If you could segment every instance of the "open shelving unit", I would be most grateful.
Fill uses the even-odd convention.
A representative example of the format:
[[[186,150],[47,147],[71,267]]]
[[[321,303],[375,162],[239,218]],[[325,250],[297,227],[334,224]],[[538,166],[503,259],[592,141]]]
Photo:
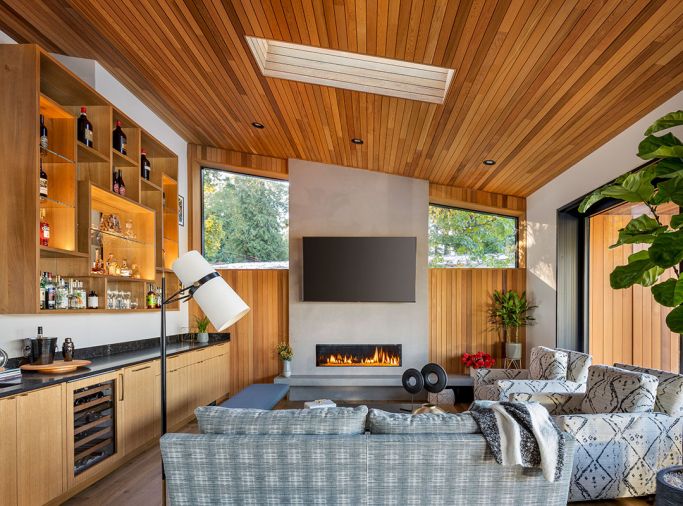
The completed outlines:
[[[178,228],[177,201],[178,158],[175,154],[50,55],[36,45],[0,45],[0,146],[13,146],[2,153],[12,197],[0,200],[0,210],[7,218],[0,231],[6,237],[12,237],[12,250],[18,246],[22,259],[6,250],[0,261],[6,265],[0,268],[6,279],[0,279],[3,285],[15,290],[0,290],[0,314],[128,312],[155,311],[144,308],[145,296],[150,284],[160,286],[162,276],[166,278],[168,292],[176,290],[180,284],[169,268],[178,256]],[[99,309],[63,310],[40,310],[40,273],[46,271],[63,277],[81,280],[86,291],[95,290],[99,297]],[[97,249],[106,259],[111,255],[120,266],[124,259],[134,271],[130,277],[92,272]],[[129,291],[139,304],[137,309],[107,309],[107,292],[111,290]],[[77,121],[82,106],[86,106],[88,118],[93,126],[93,147],[88,147],[77,140]],[[114,150],[112,134],[118,120],[127,138],[126,154]],[[141,177],[140,153],[143,147],[153,168],[149,182]],[[40,245],[39,221],[42,213],[50,226],[49,246]],[[126,187],[125,196],[113,193],[113,173],[120,170]],[[39,169],[40,163],[48,177],[48,197],[42,199],[39,194]],[[39,117],[43,114],[49,142],[47,149],[40,148]],[[113,230],[101,223],[113,214],[120,227]],[[179,309],[177,304],[168,309]]]

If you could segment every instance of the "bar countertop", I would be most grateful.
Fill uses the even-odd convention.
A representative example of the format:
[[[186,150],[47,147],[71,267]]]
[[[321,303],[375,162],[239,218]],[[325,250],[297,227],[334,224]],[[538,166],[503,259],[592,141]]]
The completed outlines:
[[[21,380],[0,381],[0,398],[21,394],[33,390],[65,382],[73,381],[108,372],[144,362],[160,358],[160,353],[158,348],[147,347],[140,350],[115,353],[100,357],[91,358],[92,364],[87,367],[80,368],[71,373],[61,374],[45,374],[33,372],[23,372]],[[229,334],[222,334],[221,337],[212,337],[209,343],[183,342],[167,344],[167,356],[178,354],[228,342],[230,339]]]

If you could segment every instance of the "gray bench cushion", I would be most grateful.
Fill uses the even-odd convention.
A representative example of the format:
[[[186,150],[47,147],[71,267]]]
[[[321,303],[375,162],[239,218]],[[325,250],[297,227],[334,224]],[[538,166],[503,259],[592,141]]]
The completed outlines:
[[[343,435],[363,434],[365,430],[366,417],[368,410],[366,406],[361,406],[354,408],[338,408],[266,411],[267,410],[235,409],[208,406],[196,408],[195,412],[198,422],[200,431],[205,434],[219,434],[248,435],[252,434],[269,435]]]
[[[220,404],[221,407],[269,410],[276,406],[278,402],[286,396],[290,386],[283,384],[252,384],[224,402]]]
[[[416,415],[396,413],[390,413],[376,409],[371,409],[368,416],[368,430],[374,434],[430,434],[457,433],[472,434],[480,432],[474,418],[468,413],[452,414],[446,413],[442,414],[426,413]]]

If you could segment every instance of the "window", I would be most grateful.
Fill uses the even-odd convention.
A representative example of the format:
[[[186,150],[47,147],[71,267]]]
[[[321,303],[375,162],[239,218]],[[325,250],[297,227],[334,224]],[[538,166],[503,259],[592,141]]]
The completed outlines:
[[[209,262],[220,268],[288,268],[289,243],[288,238],[288,182],[232,173],[227,171],[208,168],[202,168],[201,174],[202,184],[202,243],[203,253]]]
[[[429,212],[429,266],[433,268],[455,267],[466,268],[517,268],[517,218],[475,211],[435,205],[430,205]]]

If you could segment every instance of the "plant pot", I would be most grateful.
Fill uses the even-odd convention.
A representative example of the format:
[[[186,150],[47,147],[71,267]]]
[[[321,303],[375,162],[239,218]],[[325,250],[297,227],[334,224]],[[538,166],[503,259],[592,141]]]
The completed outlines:
[[[208,343],[209,339],[209,334],[206,332],[201,332],[196,334],[196,341],[199,343]]]
[[[291,361],[283,360],[283,369],[282,376],[285,377],[290,377],[291,375]]]
[[[522,344],[515,342],[507,342],[505,345],[505,358],[512,360],[520,360],[522,352]]]

